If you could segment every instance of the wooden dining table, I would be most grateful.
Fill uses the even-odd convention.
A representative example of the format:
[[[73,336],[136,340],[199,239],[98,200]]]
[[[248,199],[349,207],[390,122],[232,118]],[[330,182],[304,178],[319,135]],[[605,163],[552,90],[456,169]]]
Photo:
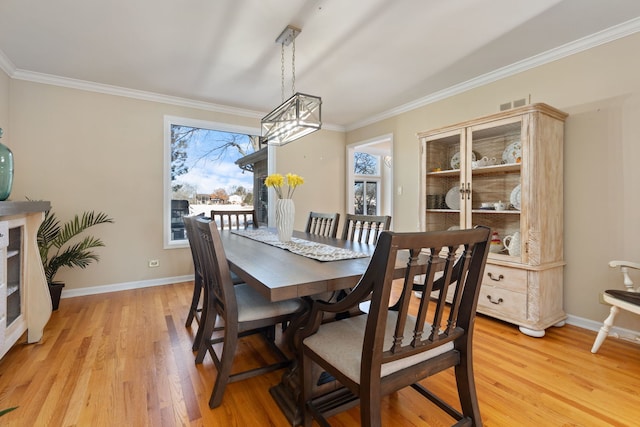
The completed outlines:
[[[227,230],[221,230],[220,235],[230,268],[237,275],[271,301],[278,301],[298,297],[310,298],[331,292],[354,287],[367,268],[371,256],[375,249],[375,245],[348,241],[335,238],[319,236],[294,230],[293,237],[353,251],[368,255],[364,257],[331,261],[320,261],[296,254],[285,249],[267,244]],[[270,393],[284,414],[292,425],[298,425],[301,419],[297,402],[300,391],[296,360],[283,375],[280,383],[270,388]]]
[[[271,301],[279,301],[297,297],[304,297],[353,287],[365,271],[369,263],[370,257],[375,249],[375,245],[348,241],[335,238],[319,236],[295,230],[292,237],[367,254],[368,257],[331,261],[319,261],[240,235],[228,230],[221,230],[220,234],[230,268],[237,275]]]

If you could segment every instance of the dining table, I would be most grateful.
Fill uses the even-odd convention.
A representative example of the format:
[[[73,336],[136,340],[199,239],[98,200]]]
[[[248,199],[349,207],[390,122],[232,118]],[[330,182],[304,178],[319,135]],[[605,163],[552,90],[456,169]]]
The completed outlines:
[[[261,228],[256,230],[221,230],[220,235],[230,269],[244,281],[271,301],[279,301],[299,297],[309,299],[326,296],[337,291],[354,287],[367,268],[375,248],[374,244],[361,243],[295,231],[291,242],[278,242],[276,229]],[[299,424],[301,417],[298,407],[298,397],[300,392],[296,358],[282,377],[280,383],[270,388],[270,393],[287,419],[294,426]],[[335,387],[329,383],[317,389],[320,394]],[[288,339],[289,346],[294,352],[293,339]],[[321,260],[313,257],[319,251]]]
[[[297,231],[293,231],[293,243],[277,243],[277,234],[275,229],[261,228],[256,230],[251,229],[241,230],[221,230],[220,235],[230,269],[245,282],[250,285],[271,301],[279,301],[299,297],[306,297],[328,292],[350,288],[354,286],[365,271],[375,248],[374,244],[355,242]],[[294,246],[297,241],[340,249],[351,258],[320,260],[293,252],[286,248]],[[252,236],[267,234],[273,236],[272,242],[279,246],[258,240]]]

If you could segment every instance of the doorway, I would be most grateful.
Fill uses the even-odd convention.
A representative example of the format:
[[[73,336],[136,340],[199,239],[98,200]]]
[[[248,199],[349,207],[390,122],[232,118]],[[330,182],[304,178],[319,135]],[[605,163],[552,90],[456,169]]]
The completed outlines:
[[[347,167],[346,192],[347,198],[346,212],[370,215],[392,215],[393,211],[393,137],[390,133],[376,138],[347,145]]]

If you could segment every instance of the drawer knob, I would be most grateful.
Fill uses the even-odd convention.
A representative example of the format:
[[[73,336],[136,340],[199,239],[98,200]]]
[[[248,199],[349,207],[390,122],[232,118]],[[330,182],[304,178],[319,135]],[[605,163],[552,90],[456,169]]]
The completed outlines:
[[[495,281],[499,281],[503,279],[505,277],[501,274],[497,277],[499,278],[495,278],[494,275],[493,276],[491,272],[488,272],[487,274],[490,279]]]
[[[496,301],[493,300],[491,296],[492,295],[487,295],[487,299],[493,304],[498,305],[502,303],[503,301],[503,299],[502,298],[498,298],[498,300]]]

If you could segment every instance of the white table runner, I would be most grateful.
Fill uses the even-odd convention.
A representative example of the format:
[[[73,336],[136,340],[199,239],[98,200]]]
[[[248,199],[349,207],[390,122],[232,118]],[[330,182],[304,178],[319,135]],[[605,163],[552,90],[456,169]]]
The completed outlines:
[[[246,237],[260,242],[284,249],[296,254],[320,261],[333,261],[369,257],[367,254],[346,249],[293,237],[290,242],[282,242],[278,240],[277,234],[264,229],[247,229],[243,230],[232,230],[231,233]]]

